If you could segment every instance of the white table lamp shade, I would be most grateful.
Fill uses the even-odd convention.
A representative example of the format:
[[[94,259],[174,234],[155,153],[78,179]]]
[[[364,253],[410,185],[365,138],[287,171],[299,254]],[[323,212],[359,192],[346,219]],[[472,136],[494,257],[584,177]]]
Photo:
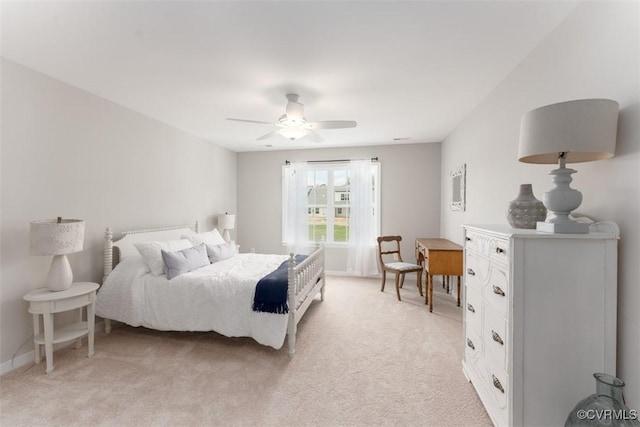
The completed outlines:
[[[612,100],[602,99],[586,99],[559,103],[538,108],[527,113],[522,117],[518,159],[522,162],[528,163],[549,164],[558,163],[558,153],[566,152],[566,163],[574,163],[605,159],[613,157],[615,151],[618,115],[618,102]]]
[[[218,227],[222,229],[233,229],[235,225],[235,215],[231,214],[223,214],[218,216]]]
[[[549,172],[556,187],[544,193],[543,202],[548,211],[545,222],[537,222],[537,230],[555,233],[588,233],[588,224],[577,223],[570,216],[571,212],[579,207],[582,201],[582,193],[570,187],[571,175],[577,171],[566,167],[566,163],[576,163],[610,158],[614,156],[617,135],[618,105],[616,101],[605,99],[584,99],[549,105],[528,112],[522,117],[518,157],[519,161],[527,163],[552,164],[558,163],[558,168]]]
[[[226,213],[218,216],[218,228],[223,231],[223,239],[228,242],[230,241],[230,235],[229,230],[234,229],[235,225],[235,215]]]
[[[32,255],[57,255],[68,254],[78,252],[83,249],[83,244],[85,223],[81,220],[71,219],[62,219],[59,224],[56,219],[50,220],[42,220],[30,222],[30,250]]]
[[[51,220],[42,220],[30,222],[30,251],[32,255],[54,256],[49,270],[46,282],[46,286],[49,290],[56,291],[64,290],[69,288],[73,280],[73,275],[66,254],[78,252],[82,250],[83,246],[85,223],[81,220],[71,219],[61,219],[59,222],[54,219]]]

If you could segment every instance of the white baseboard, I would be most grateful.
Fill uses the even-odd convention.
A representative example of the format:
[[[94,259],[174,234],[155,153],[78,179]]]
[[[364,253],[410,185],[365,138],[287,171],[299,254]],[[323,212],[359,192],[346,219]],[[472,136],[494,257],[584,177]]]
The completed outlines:
[[[326,271],[326,276],[349,277],[363,277],[343,271]],[[417,280],[416,273],[408,273],[405,278],[405,282],[411,282],[415,283]],[[382,276],[380,272],[378,274],[370,276],[366,276],[362,278],[375,279],[382,280]],[[388,284],[390,279],[393,284],[393,275],[388,273],[387,278],[387,282]],[[423,278],[424,281],[424,275]]]
[[[23,354],[14,358],[14,359],[0,364],[0,375],[4,375],[4,374],[28,364],[29,363],[33,363],[34,359],[34,350]]]
[[[1,363],[0,364],[0,376],[13,370],[34,362],[35,356],[35,350],[30,351],[17,356],[11,360]],[[75,344],[75,340],[67,342],[54,345],[54,351]],[[104,331],[104,321],[100,321],[95,324],[95,332]],[[46,363],[44,355],[41,363]]]

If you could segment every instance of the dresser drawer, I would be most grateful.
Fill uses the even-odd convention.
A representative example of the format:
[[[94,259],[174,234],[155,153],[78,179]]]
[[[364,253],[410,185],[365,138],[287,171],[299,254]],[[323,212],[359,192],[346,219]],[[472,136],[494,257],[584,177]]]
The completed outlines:
[[[478,254],[467,252],[465,259],[465,269],[464,273],[465,277],[465,284],[480,293],[482,292],[481,288],[487,277],[489,269],[489,264],[487,260],[477,255]]]
[[[509,260],[508,254],[509,250],[509,240],[504,238],[495,237],[470,231],[466,233],[465,242],[465,248],[469,251],[475,252],[479,254],[490,258],[493,260],[506,264]]]
[[[495,420],[497,425],[508,425],[508,412],[509,378],[506,372],[493,364],[491,360],[485,359],[487,374],[487,389],[489,392],[491,402],[490,406],[492,407],[490,411]]]
[[[472,330],[480,336],[482,333],[482,317],[484,304],[479,293],[467,286],[465,286],[465,320],[468,328]]]
[[[507,322],[499,315],[494,311],[487,309],[484,312],[482,340],[483,339],[486,357],[494,359],[496,365],[499,369],[506,370],[507,343]]]
[[[483,343],[480,335],[475,333],[471,328],[467,328],[465,332],[465,359],[466,363],[485,378],[486,378],[486,370],[483,355]]]
[[[482,283],[482,294],[485,301],[489,305],[497,310],[503,317],[507,318],[510,299],[509,288],[509,278],[507,268],[504,266],[493,263],[489,266],[488,279]]]
[[[464,245],[466,250],[479,252],[480,250],[480,238],[478,234],[473,232],[468,231],[466,232]]]
[[[509,262],[509,241],[504,239],[493,238],[489,240],[488,251],[488,255],[492,262],[496,262],[501,264],[507,266]]]

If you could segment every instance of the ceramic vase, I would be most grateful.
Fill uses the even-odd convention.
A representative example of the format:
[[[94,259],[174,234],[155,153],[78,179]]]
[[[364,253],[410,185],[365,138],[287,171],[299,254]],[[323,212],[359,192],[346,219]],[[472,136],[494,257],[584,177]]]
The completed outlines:
[[[640,426],[637,411],[629,409],[625,404],[622,392],[625,384],[621,379],[602,373],[595,373],[594,376],[596,380],[596,393],[595,393],[580,401],[570,413],[565,423],[565,427],[578,426]]]
[[[507,219],[512,228],[535,229],[537,221],[544,221],[546,218],[547,211],[542,202],[534,197],[531,184],[521,184],[519,193],[516,199],[509,202],[507,213]]]

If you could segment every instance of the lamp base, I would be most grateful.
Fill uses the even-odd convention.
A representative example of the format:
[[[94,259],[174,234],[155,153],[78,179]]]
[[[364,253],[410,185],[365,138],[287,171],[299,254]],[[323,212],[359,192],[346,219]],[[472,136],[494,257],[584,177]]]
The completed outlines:
[[[45,285],[48,290],[56,292],[57,291],[62,291],[68,289],[71,285],[73,280],[73,276],[70,264],[66,256],[67,255],[54,255],[50,266]]]
[[[582,201],[582,194],[577,190],[570,187],[572,180],[571,175],[577,171],[566,167],[566,153],[562,152],[558,156],[559,167],[549,172],[555,185],[552,189],[545,192],[543,196],[543,204],[548,209],[546,221],[542,222],[537,222],[537,230],[542,232],[564,234],[587,234],[589,231],[589,225],[582,223],[578,223],[570,218],[571,212],[579,207]]]
[[[545,232],[549,233],[566,234],[585,234],[589,233],[589,225],[584,223],[580,223],[573,221],[569,221],[567,222],[562,222],[558,223],[550,222],[537,222],[537,231]]]

